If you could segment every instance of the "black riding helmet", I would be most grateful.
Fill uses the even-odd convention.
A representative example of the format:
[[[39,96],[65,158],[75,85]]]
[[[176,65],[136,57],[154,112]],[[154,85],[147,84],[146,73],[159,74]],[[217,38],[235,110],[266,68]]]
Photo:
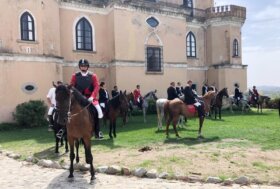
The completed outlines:
[[[88,60],[84,59],[82,59],[78,62],[80,63],[78,64],[80,68],[82,66],[89,67],[89,63]]]

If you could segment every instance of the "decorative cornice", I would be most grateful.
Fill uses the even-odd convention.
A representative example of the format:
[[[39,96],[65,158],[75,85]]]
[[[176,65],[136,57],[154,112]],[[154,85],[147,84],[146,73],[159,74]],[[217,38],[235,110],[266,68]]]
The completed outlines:
[[[233,64],[217,64],[209,66],[209,68],[220,69],[230,68],[231,69],[244,69],[248,67],[248,65]]]
[[[25,62],[46,62],[61,63],[61,64],[63,63],[63,59],[62,57],[52,56],[30,55],[18,54],[0,53],[0,61],[8,61]]]

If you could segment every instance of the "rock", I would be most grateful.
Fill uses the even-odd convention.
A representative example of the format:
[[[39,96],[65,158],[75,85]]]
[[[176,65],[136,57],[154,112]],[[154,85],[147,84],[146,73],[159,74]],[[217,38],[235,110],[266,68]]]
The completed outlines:
[[[245,176],[242,176],[238,178],[233,181],[234,183],[242,185],[249,185],[250,183],[250,182],[249,178]]]
[[[157,178],[158,175],[157,170],[153,169],[151,170],[149,170],[146,174],[147,177],[150,178]]]
[[[50,168],[61,169],[62,168],[60,164],[58,162],[54,161],[53,161]]]
[[[143,177],[147,172],[148,171],[144,168],[138,168],[134,170],[134,175],[137,177]]]
[[[32,156],[28,156],[25,160],[25,161],[30,162],[35,162],[35,158]]]
[[[122,169],[120,169],[122,168],[116,165],[111,165],[113,166],[109,166],[106,172],[108,174],[121,174]]]
[[[123,175],[126,175],[127,176],[131,174],[131,173],[130,169],[126,167],[122,167],[122,171]]]
[[[39,160],[40,161],[36,164],[43,167],[51,168],[51,167],[53,163],[53,161],[52,160],[48,160],[43,159]]]
[[[158,177],[162,179],[165,179],[170,175],[166,172],[162,172],[164,173],[160,173]]]
[[[188,182],[193,183],[198,182],[202,182],[203,180],[200,176],[190,175],[192,176],[188,176]]]
[[[18,159],[22,156],[21,155],[13,153],[11,153],[7,155],[9,157],[14,159]]]
[[[224,180],[223,185],[226,186],[231,186],[233,184],[233,180],[231,178],[227,178],[229,179]]]
[[[272,186],[278,186],[279,188],[280,184],[280,181],[274,181],[270,183]]]
[[[97,168],[96,171],[100,173],[106,173],[108,168],[108,166],[101,166]]]
[[[221,181],[223,180],[218,177],[208,177],[206,181],[206,183],[210,183],[215,184],[223,182]]]
[[[84,172],[90,170],[90,164],[81,164],[79,168],[80,170],[80,171]]]

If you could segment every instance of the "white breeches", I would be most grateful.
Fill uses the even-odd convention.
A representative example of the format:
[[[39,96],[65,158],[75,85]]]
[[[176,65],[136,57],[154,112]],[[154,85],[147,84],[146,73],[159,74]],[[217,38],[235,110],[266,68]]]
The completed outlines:
[[[98,117],[99,119],[103,118],[103,113],[101,108],[99,104],[95,105],[94,105],[98,113]]]
[[[52,115],[54,108],[55,107],[50,107],[48,111],[48,115]]]

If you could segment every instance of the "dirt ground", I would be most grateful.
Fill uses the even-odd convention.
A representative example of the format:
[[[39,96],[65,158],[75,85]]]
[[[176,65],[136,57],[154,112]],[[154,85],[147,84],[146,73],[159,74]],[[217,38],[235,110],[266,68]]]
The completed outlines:
[[[35,189],[39,188],[44,189],[90,189],[88,188],[97,189],[101,188],[104,189],[114,189],[118,188],[123,189],[186,189],[190,188],[195,189],[215,189],[219,188],[248,189],[276,189],[277,187],[270,186],[258,185],[243,186],[235,185],[228,187],[223,186],[215,184],[189,183],[170,180],[137,178],[135,177],[116,176],[101,174],[96,175],[97,179],[93,185],[89,185],[89,180],[90,176],[89,173],[83,174],[80,172],[74,172],[75,178],[74,182],[68,182],[67,177],[69,173],[67,170],[59,169],[55,169],[43,168],[33,164],[28,164],[27,162],[23,162],[12,159],[0,154],[0,183],[2,189],[23,189],[27,188],[31,189]]]
[[[110,152],[93,152],[95,165],[114,165],[125,166],[130,168],[143,167],[150,169],[156,169],[160,172],[167,172],[171,175],[180,176],[187,176],[194,175],[203,179],[205,179],[209,176],[219,177],[223,179],[229,178],[233,178],[241,176],[246,176],[257,182],[264,183],[280,182],[280,150],[268,151],[264,151],[259,148],[255,147],[246,148],[241,145],[238,147],[234,144],[243,143],[247,141],[239,141],[231,139],[233,140],[224,140],[220,142],[215,142],[208,144],[203,143],[198,145],[186,147],[185,145],[161,144],[157,144],[150,146],[151,150],[143,152],[140,152],[136,149],[124,149],[110,150]]]

